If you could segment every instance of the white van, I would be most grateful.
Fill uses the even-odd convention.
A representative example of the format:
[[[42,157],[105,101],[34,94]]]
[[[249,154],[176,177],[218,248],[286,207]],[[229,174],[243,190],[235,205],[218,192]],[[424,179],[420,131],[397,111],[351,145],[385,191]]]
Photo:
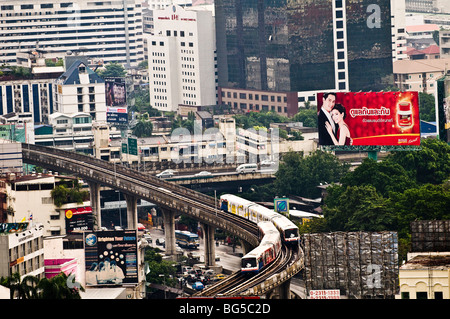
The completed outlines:
[[[239,173],[255,173],[257,169],[257,164],[243,164],[239,166],[238,166],[236,170]]]

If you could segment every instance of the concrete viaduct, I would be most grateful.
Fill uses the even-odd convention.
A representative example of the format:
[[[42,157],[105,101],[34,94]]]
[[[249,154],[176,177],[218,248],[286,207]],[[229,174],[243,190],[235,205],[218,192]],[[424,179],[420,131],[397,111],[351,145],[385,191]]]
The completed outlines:
[[[95,226],[98,231],[101,225],[100,202],[100,189],[102,185],[118,190],[126,196],[128,229],[137,229],[137,199],[140,198],[158,205],[163,213],[166,237],[166,255],[175,255],[176,251],[174,217],[180,213],[191,216],[201,223],[205,236],[205,266],[215,266],[215,256],[214,233],[215,228],[220,228],[240,238],[250,248],[258,245],[257,230],[256,224],[245,224],[246,220],[234,215],[228,214],[218,209],[214,198],[173,183],[140,173],[134,170],[86,155],[61,150],[53,148],[22,143],[23,162],[47,168],[55,171],[69,173],[79,177],[87,182],[90,188],[91,204],[96,221]]]

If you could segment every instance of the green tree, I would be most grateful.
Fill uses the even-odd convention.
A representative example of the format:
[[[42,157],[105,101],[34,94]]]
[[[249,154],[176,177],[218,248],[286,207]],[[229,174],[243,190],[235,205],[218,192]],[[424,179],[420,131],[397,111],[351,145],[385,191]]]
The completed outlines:
[[[148,263],[150,271],[146,276],[146,281],[150,283],[161,284],[165,284],[166,286],[175,287],[177,283],[177,279],[175,277],[176,273],[176,269],[173,265],[173,262],[167,260],[163,260],[161,254],[159,254],[159,249],[147,248],[144,257],[144,261]]]
[[[328,188],[328,194],[325,200],[324,211],[324,216],[326,220],[328,231],[372,231],[395,230],[395,217],[388,201],[378,193],[374,187],[370,185],[356,186],[341,186],[335,185]]]
[[[51,191],[51,195],[54,202],[55,206],[60,207],[67,203],[78,203],[80,204],[89,199],[89,192],[81,189],[81,185],[76,181],[72,183],[66,183],[62,182],[61,184],[55,186],[55,188]]]
[[[415,179],[418,183],[427,184],[425,183],[440,184],[450,178],[450,145],[438,139],[423,139],[421,143],[422,150],[418,151],[412,151],[394,152],[388,155],[386,160],[391,161],[400,165],[407,171],[411,178]]]
[[[419,109],[420,119],[424,121],[433,122],[436,120],[435,105],[435,100],[434,95],[421,92],[419,92]]]
[[[293,116],[292,121],[297,122],[302,122],[304,127],[317,127],[317,110],[317,109],[313,107],[311,107],[298,110],[300,111],[295,115]]]
[[[406,170],[399,164],[389,161],[376,162],[375,160],[367,158],[363,160],[362,164],[353,171],[349,173],[341,179],[342,186],[356,186],[371,185],[382,195],[387,197],[390,191],[396,191],[401,192],[416,185],[415,179],[412,179]]]
[[[426,184],[416,188],[408,189],[400,193],[395,192],[390,194],[389,204],[396,213],[396,217],[398,225],[397,229],[399,233],[399,237],[406,238],[409,236],[410,230],[410,223],[415,220],[446,220],[450,219],[450,210],[447,208],[450,207],[450,184],[448,183],[438,185]]]
[[[0,285],[4,286],[10,289],[10,299],[37,299],[37,293],[38,279],[34,276],[26,276],[22,278],[19,273],[14,273],[8,277],[4,277],[0,278]]]
[[[132,134],[139,138],[144,137],[150,137],[152,134],[153,129],[153,125],[151,121],[139,120],[141,121],[138,121],[132,131]]]
[[[39,295],[39,299],[81,299],[79,291],[84,291],[84,287],[70,287],[67,285],[68,277],[65,273],[61,273],[49,279],[45,278],[40,280],[38,286],[41,291]]]
[[[97,72],[102,78],[113,77],[123,77],[127,74],[124,68],[121,64],[117,63],[110,63],[106,65],[104,70],[98,70]]]
[[[276,173],[276,179],[274,183],[275,189],[281,197],[291,195],[303,196],[312,198],[320,196],[320,189],[317,187],[322,184],[330,184],[334,182],[338,182],[349,170],[349,165],[339,161],[337,157],[330,153],[318,150],[308,156],[304,157],[300,154],[295,152],[289,152],[283,156],[282,160]]]

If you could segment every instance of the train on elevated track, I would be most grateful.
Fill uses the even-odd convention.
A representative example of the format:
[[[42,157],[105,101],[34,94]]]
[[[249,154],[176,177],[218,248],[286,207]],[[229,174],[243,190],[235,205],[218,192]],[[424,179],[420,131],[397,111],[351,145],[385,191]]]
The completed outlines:
[[[260,245],[244,256],[242,258],[241,271],[256,273],[276,259],[276,256],[280,253],[282,244],[292,247],[299,245],[299,233],[298,228],[293,222],[283,215],[273,211],[263,206],[231,194],[225,194],[220,197],[220,208],[225,211],[252,221],[258,224],[260,235]]]

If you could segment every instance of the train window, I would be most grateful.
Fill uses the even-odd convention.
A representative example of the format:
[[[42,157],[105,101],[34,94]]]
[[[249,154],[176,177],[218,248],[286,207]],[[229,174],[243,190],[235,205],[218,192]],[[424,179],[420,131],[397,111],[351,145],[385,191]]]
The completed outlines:
[[[285,237],[287,238],[291,238],[298,237],[298,229],[289,229],[285,231]]]
[[[243,258],[242,261],[242,266],[243,268],[247,268],[256,267],[256,259],[254,258]]]

